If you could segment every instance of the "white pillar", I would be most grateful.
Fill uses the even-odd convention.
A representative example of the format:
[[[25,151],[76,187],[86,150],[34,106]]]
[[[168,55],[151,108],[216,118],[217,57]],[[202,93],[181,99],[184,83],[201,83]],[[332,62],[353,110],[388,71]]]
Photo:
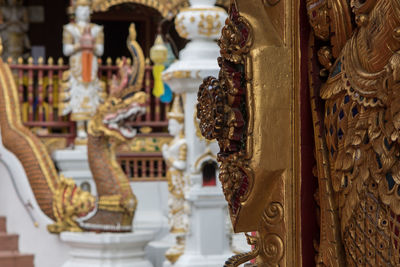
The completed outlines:
[[[227,225],[227,204],[223,195],[220,183],[217,178],[217,186],[202,186],[202,164],[210,160],[216,161],[216,155],[219,150],[218,145],[214,142],[208,142],[200,135],[195,116],[195,110],[197,102],[197,93],[200,85],[206,76],[218,76],[219,68],[217,61],[219,54],[219,48],[215,41],[220,35],[221,30],[227,17],[225,10],[214,6],[216,0],[190,0],[191,7],[180,12],[175,19],[176,29],[181,36],[192,40],[181,52],[179,60],[171,65],[163,74],[164,79],[175,93],[182,95],[184,100],[185,124],[185,135],[188,147],[187,156],[187,168],[186,175],[189,179],[190,185],[185,195],[190,205],[191,209],[189,228],[186,238],[185,252],[173,266],[178,267],[200,266],[209,267],[220,267],[233,254],[229,246],[230,229]]]

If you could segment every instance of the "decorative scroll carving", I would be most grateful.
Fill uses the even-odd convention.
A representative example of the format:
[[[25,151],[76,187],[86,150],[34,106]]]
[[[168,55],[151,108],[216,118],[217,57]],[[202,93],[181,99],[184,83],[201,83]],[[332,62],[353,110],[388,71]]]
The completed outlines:
[[[218,60],[221,69],[218,80],[212,77],[206,78],[199,91],[198,96],[199,103],[197,107],[198,112],[197,116],[200,121],[200,130],[204,137],[210,140],[217,139],[220,147],[220,152],[218,155],[218,159],[221,163],[220,179],[222,183],[225,196],[229,204],[230,212],[233,222],[240,208],[240,202],[244,200],[252,175],[245,160],[247,139],[249,138],[246,133],[247,112],[246,103],[246,93],[248,81],[245,72],[247,54],[252,43],[251,28],[249,24],[244,18],[240,16],[235,3],[232,3],[230,11],[230,15],[222,31],[222,35],[218,43],[221,49],[221,56]]]
[[[271,225],[276,225],[282,221],[284,215],[283,212],[284,212],[283,209],[282,204],[277,202],[271,202],[267,207],[264,213],[263,218],[266,224]]]
[[[319,181],[319,195],[321,210],[321,237],[319,249],[318,264],[326,266],[396,266],[400,264],[400,242],[399,226],[400,172],[399,119],[399,96],[400,38],[400,3],[394,0],[352,1],[351,6],[345,1],[308,1],[308,11],[311,24],[317,37],[328,43],[312,42],[310,46],[310,80]],[[318,93],[324,103],[324,112],[321,104],[315,99]],[[355,24],[351,23],[350,8],[354,14]],[[318,74],[326,75],[322,79]],[[322,67],[327,70],[321,72]]]
[[[264,240],[263,240],[265,245],[263,250],[266,258],[268,260],[266,261],[270,263],[270,266],[279,266],[279,263],[282,258],[284,254],[284,245],[283,241],[281,237],[275,234],[270,234],[266,236]]]

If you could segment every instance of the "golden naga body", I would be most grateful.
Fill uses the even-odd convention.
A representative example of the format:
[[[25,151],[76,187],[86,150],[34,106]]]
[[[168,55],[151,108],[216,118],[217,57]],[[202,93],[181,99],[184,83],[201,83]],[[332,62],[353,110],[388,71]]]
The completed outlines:
[[[49,231],[53,232],[70,231],[82,231],[75,220],[78,218],[87,215],[90,211],[94,209],[95,198],[75,185],[73,181],[59,176],[49,155],[45,147],[37,137],[27,128],[22,124],[18,92],[11,71],[7,64],[0,60],[0,123],[3,143],[6,148],[16,155],[23,165],[33,192],[41,210],[50,218],[56,222],[52,225],[48,226]]]
[[[72,179],[67,179],[59,175],[45,147],[37,137],[27,128],[22,124],[18,92],[10,68],[0,60],[0,122],[3,144],[8,149],[21,161],[36,199],[41,209],[49,218],[56,222],[48,226],[48,230],[53,233],[59,233],[63,231],[132,232],[132,222],[137,204],[136,198],[131,189],[128,179],[117,162],[115,152],[117,144],[132,138],[136,135],[136,130],[130,126],[130,122],[135,120],[137,116],[144,114],[146,110],[147,96],[144,92],[139,92],[143,78],[144,71],[144,58],[143,53],[135,39],[133,25],[128,44],[132,53],[135,70],[126,64],[127,60],[123,60],[120,66],[119,74],[113,78],[110,93],[105,102],[99,106],[94,116],[89,123],[88,154],[89,164],[95,181],[98,194],[98,202],[93,196],[77,187]],[[81,218],[88,214],[95,209],[94,215],[83,222]]]

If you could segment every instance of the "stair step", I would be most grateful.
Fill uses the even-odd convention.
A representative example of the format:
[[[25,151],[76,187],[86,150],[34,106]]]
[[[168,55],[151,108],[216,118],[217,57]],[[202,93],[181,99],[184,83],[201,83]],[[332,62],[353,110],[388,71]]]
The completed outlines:
[[[6,232],[6,218],[4,217],[0,217],[0,233],[5,232]]]
[[[14,234],[12,234],[0,233],[0,251],[18,251],[18,239],[19,239],[18,235]],[[2,266],[1,263],[0,266]]]
[[[7,251],[4,251],[0,252],[0,266],[3,267],[34,267],[34,256],[29,254],[21,254],[17,252]]]

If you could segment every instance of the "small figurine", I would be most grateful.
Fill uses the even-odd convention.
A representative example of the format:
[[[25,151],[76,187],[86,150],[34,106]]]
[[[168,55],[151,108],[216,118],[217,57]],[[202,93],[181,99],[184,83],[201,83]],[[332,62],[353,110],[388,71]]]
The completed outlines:
[[[169,198],[168,203],[170,211],[169,216],[170,232],[176,236],[177,244],[166,251],[166,258],[172,263],[176,262],[178,258],[184,253],[185,234],[188,229],[188,206],[186,202],[185,195],[186,188],[188,185],[184,173],[187,166],[186,160],[187,148],[187,143],[184,134],[184,114],[181,105],[180,96],[175,96],[171,112],[168,113],[169,123],[168,128],[169,132],[174,138],[169,145],[165,144],[162,148],[163,157],[166,161],[169,168],[167,176],[169,189]]]
[[[70,70],[64,74],[64,81],[62,91],[60,98],[60,115],[66,115],[71,113],[71,120],[77,121],[77,144],[85,144],[87,138],[86,125],[87,121],[92,117],[98,105],[102,102],[105,95],[104,91],[105,87],[98,77],[98,68],[97,57],[103,56],[104,46],[104,38],[103,27],[95,24],[90,23],[90,0],[76,0],[75,18],[76,22],[72,22],[64,26],[63,39],[63,51],[65,55],[70,57]]]

